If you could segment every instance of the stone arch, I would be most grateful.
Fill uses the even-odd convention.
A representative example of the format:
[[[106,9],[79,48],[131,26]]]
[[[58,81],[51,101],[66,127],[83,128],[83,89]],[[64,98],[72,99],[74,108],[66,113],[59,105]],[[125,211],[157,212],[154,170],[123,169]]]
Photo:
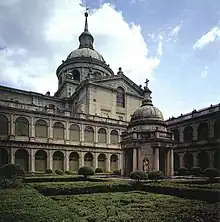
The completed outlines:
[[[35,126],[35,136],[41,138],[47,138],[48,136],[48,125],[46,121],[42,119],[40,119],[36,121]]]
[[[59,122],[55,122],[53,126],[53,138],[57,140],[64,140],[64,127],[63,123]]]
[[[119,134],[117,130],[112,130],[110,134],[110,140],[111,144],[118,144],[119,140]]]
[[[209,131],[208,128],[208,124],[205,122],[203,122],[199,124],[197,129],[198,133],[198,141],[200,141],[207,140],[208,138]]]
[[[122,87],[118,87],[117,90],[116,103],[118,107],[126,108],[125,107],[125,91]]]
[[[98,159],[98,168],[100,168],[104,171],[102,172],[106,172],[106,155],[104,154],[99,154]]]
[[[15,121],[15,132],[16,136],[29,136],[29,120],[28,122],[27,118],[23,117],[18,117]]]
[[[184,129],[184,142],[188,142],[189,143],[193,141],[193,128],[190,126],[186,126]]]
[[[174,129],[173,131],[174,139],[176,142],[179,142],[180,138],[180,134],[178,129]]]
[[[9,162],[8,159],[8,153],[6,149],[2,148],[0,148],[0,167],[8,163]]]
[[[197,156],[198,162],[198,166],[202,168],[203,169],[205,169],[209,167],[209,156],[207,152],[206,151],[203,151],[199,152]]]
[[[79,154],[76,152],[71,152],[69,156],[69,169],[70,171],[74,171],[74,172],[78,171],[79,167]]]
[[[94,142],[94,129],[90,126],[86,126],[86,127],[84,131],[84,141],[87,142]]]
[[[191,169],[193,166],[193,154],[189,152],[186,152],[184,155],[184,167],[188,168],[186,169]]]
[[[118,155],[116,154],[112,154],[110,158],[110,171],[113,172],[117,170],[118,170],[119,166],[118,168]]]
[[[0,130],[0,135],[8,135],[8,119],[4,114],[0,114],[0,127],[1,125]]]
[[[53,170],[57,170],[58,169],[64,170],[64,156],[63,152],[59,151],[55,151],[53,155]]]
[[[15,153],[15,163],[19,165],[27,172],[28,172],[29,168],[29,154],[27,150],[23,149],[18,149]]]
[[[180,158],[178,154],[179,153],[174,153],[174,171],[178,171],[178,170],[180,167]]]
[[[220,150],[216,150],[214,153],[214,168],[216,168],[220,170]]]
[[[98,131],[98,142],[101,143],[106,143],[107,141],[107,134],[106,129],[102,128],[101,127]]]
[[[43,150],[38,150],[35,154],[35,171],[38,172],[45,172],[47,168],[47,153]]]
[[[80,81],[80,72],[76,69],[75,68],[72,72],[73,78],[75,80]]]
[[[84,157],[84,164],[85,166],[89,166],[93,167],[93,154],[91,152],[87,152]]]
[[[220,139],[220,119],[217,119],[214,123],[214,138],[219,139]]]
[[[80,127],[76,124],[72,124],[69,129],[69,135],[70,141],[80,141]]]

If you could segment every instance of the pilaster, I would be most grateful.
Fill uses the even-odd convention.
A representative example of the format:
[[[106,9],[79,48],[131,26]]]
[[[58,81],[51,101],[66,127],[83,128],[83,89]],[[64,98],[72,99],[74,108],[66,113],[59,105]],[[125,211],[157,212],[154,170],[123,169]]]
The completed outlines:
[[[136,170],[137,170],[137,150],[135,147],[133,150],[133,171]]]
[[[47,163],[48,169],[53,169],[53,161],[52,150],[49,150],[48,153]]]
[[[35,172],[35,159],[34,150],[32,149],[30,149],[30,172]]]
[[[65,151],[64,165],[64,169],[65,171],[69,171],[69,152],[67,151]]]
[[[155,147],[154,154],[154,170],[158,171],[159,169],[159,147],[157,147],[156,149]]]
[[[110,154],[107,154],[106,165],[106,170],[107,172],[111,172],[110,165]]]

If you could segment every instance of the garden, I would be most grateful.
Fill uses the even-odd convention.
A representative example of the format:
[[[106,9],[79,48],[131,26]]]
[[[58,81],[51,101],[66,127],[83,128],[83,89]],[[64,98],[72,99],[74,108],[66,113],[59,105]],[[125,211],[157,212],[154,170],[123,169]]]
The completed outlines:
[[[72,178],[72,181],[61,181],[57,175],[43,176],[35,180],[27,180],[22,169],[18,165],[4,166],[4,170],[0,169],[0,176],[2,179],[0,191],[0,221],[70,221],[91,222],[108,221],[106,222],[120,221],[125,222],[136,221],[140,222],[149,221],[155,222],[159,221],[176,222],[185,222],[219,221],[220,204],[219,199],[220,192],[219,183],[215,178],[213,172],[210,177],[204,179],[184,180],[179,179],[171,180],[165,180],[162,172],[151,172],[147,175],[141,171],[132,172],[130,176],[132,180],[114,179],[103,179],[97,178],[93,169],[88,167],[84,167],[78,171],[79,175],[74,175],[73,177],[60,175],[60,178]],[[58,178],[55,181],[45,180],[41,178],[54,178]],[[30,178],[38,178],[35,176]]]

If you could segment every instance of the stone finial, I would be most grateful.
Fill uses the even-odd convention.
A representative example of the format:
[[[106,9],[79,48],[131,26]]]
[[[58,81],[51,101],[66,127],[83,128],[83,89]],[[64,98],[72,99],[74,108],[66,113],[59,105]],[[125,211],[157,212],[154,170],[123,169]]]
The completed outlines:
[[[122,68],[120,66],[118,70],[119,70],[117,73],[118,75],[123,74]]]

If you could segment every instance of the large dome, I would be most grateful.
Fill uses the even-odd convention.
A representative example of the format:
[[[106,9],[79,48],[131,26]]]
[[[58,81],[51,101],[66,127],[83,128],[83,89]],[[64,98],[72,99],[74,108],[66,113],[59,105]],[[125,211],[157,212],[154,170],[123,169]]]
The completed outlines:
[[[81,57],[86,57],[95,59],[99,60],[103,62],[105,62],[105,61],[102,55],[96,51],[92,49],[88,48],[80,48],[78,49],[77,49],[73,51],[68,55],[67,59],[77,58],[79,57],[83,58]]]
[[[131,118],[131,122],[139,120],[139,121],[144,120],[155,120],[164,121],[164,119],[161,111],[157,108],[152,105],[144,105],[146,106],[142,106],[136,110],[133,114]]]

